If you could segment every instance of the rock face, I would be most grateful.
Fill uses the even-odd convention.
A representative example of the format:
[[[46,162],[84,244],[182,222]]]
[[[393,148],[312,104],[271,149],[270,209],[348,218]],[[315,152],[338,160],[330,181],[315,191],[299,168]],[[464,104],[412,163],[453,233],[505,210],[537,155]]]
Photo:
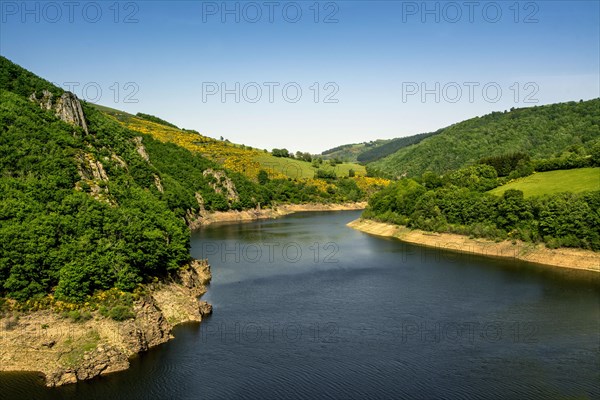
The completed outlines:
[[[116,205],[116,203],[110,195],[107,184],[109,182],[109,178],[105,171],[103,164],[99,161],[95,159],[94,155],[90,153],[84,153],[82,152],[75,157],[77,164],[77,169],[81,180],[76,185],[76,190],[88,191],[88,190],[84,190],[84,182],[89,188],[89,193],[94,198],[99,201],[105,202],[112,205]]]
[[[143,143],[143,138],[141,137],[136,137],[133,139],[136,146],[136,150],[139,155],[147,162],[150,162],[150,158]]]
[[[90,352],[86,353],[85,358],[80,365],[76,367],[57,371],[46,375],[46,385],[50,387],[61,386],[67,384],[76,383],[77,381],[90,379],[98,376],[127,369],[129,365],[128,357],[123,352],[116,348],[111,346],[101,346]]]
[[[47,110],[54,110],[57,117],[70,124],[81,127],[87,135],[89,133],[88,128],[80,101],[72,92],[64,92],[59,99],[54,100],[54,96],[51,92],[44,90],[39,100],[35,92],[30,96],[30,100],[39,104],[42,109]]]

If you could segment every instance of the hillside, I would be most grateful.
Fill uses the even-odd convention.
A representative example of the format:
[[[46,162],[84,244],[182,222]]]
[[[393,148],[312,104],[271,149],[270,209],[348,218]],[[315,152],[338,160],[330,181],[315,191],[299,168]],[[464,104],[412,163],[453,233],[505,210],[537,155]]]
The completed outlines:
[[[323,181],[314,180],[318,170],[329,171],[341,178],[347,177],[350,169],[354,170],[356,176],[366,176],[365,166],[350,162],[332,166],[327,163],[322,163],[317,169],[312,163],[295,158],[273,156],[271,152],[205,136],[195,130],[181,129],[173,124],[154,116],[139,113],[135,116],[124,112],[99,105],[93,105],[99,110],[117,120],[124,126],[132,130],[149,135],[160,141],[174,143],[189,150],[200,154],[231,170],[242,174],[251,179],[256,179],[257,175],[261,169],[266,171],[271,178],[290,178],[296,180],[307,180],[318,185],[325,185]]]
[[[260,165],[250,174],[243,170],[245,157],[259,152],[207,139],[191,131],[182,131],[144,114],[141,118],[109,108],[93,106],[27,71],[3,57],[0,57],[0,308],[3,296],[19,301],[34,300],[47,302],[62,301],[82,303],[98,292],[114,288],[131,293],[139,284],[163,277],[189,263],[189,226],[205,212],[250,209],[263,205],[312,202],[331,203],[362,200],[366,193],[361,187],[366,178],[337,178],[306,180],[290,180],[284,176],[260,174]]]
[[[369,164],[370,168],[394,176],[418,176],[428,170],[439,174],[477,163],[480,158],[517,152],[526,152],[533,159],[551,157],[574,145],[589,147],[592,142],[600,138],[600,98],[587,101],[572,102],[518,109],[514,109],[508,112],[495,112],[488,115],[467,120],[440,130],[435,136],[427,138],[417,144],[402,148],[393,154]]]
[[[322,152],[321,155],[324,159],[337,159],[350,162],[357,162],[360,155],[365,152],[388,143],[391,140],[385,139],[379,139],[373,141],[360,143],[346,144],[335,147]]]
[[[574,193],[578,193],[586,191],[600,191],[600,168],[580,168],[578,169],[549,171],[537,173],[514,181],[493,189],[489,193],[500,196],[508,190],[512,189],[522,191],[525,198],[529,197],[559,193],[568,191]]]
[[[441,132],[437,130],[437,132],[425,133],[404,137],[396,138],[374,147],[367,149],[357,156],[357,161],[363,163],[373,162],[388,156],[403,148],[420,143],[422,141]]]

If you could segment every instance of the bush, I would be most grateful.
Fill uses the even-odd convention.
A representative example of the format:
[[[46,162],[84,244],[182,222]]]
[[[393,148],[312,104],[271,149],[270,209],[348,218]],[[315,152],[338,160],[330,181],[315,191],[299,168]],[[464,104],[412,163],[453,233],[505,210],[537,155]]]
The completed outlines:
[[[88,311],[73,310],[68,312],[67,312],[63,315],[68,318],[73,322],[84,322],[89,320],[92,318],[92,314]]]
[[[130,307],[120,305],[114,307],[109,311],[108,312],[108,316],[114,320],[117,321],[122,321],[136,317],[135,316],[135,315]]]
[[[337,176],[335,172],[336,171],[319,169],[319,170],[316,171],[315,178],[320,179],[336,179]]]

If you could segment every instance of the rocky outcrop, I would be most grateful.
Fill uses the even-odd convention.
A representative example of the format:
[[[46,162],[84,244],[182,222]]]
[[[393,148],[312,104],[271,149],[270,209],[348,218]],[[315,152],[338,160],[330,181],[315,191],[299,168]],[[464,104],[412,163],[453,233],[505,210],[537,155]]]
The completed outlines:
[[[194,260],[186,267],[179,270],[178,273],[171,277],[172,281],[170,285],[163,285],[154,290],[152,297],[167,320],[172,324],[188,321],[200,321],[202,317],[212,312],[212,308],[207,302],[200,302],[196,300],[206,292],[206,287],[211,279],[211,273],[207,262],[200,260]]]
[[[139,155],[147,162],[150,162],[150,158],[143,143],[143,138],[141,137],[135,137],[133,140],[136,146],[136,150]]]
[[[105,171],[103,164],[99,161],[95,159],[94,155],[87,153],[82,153],[76,156],[77,166],[78,173],[81,179],[76,185],[76,189],[82,191],[89,192],[91,196],[100,201],[102,201],[112,205],[116,204],[109,194],[107,183],[110,181]]]
[[[155,174],[154,177],[154,182],[157,189],[160,193],[164,193],[164,189],[162,183],[162,182],[159,176]]]
[[[126,162],[120,157],[114,153],[112,153],[110,159],[111,160],[115,162],[118,166],[124,169],[128,169],[128,166]]]
[[[82,128],[86,134],[89,134],[87,125],[81,104],[77,96],[70,92],[65,92],[55,101],[54,96],[51,92],[44,89],[39,100],[35,91],[29,98],[30,100],[39,104],[42,109],[47,110],[53,110],[56,116],[65,122]]]
[[[78,173],[82,179],[108,182],[109,179],[104,169],[103,164],[99,161],[97,161],[93,155],[89,153],[85,153],[77,156],[78,166]]]
[[[172,330],[175,325],[190,321],[200,321],[212,312],[212,306],[204,301],[200,302],[197,297],[204,294],[211,277],[209,264],[202,260],[195,260],[163,281],[148,285],[146,295],[134,303],[135,318],[120,322],[102,316],[95,312],[92,319],[84,322],[72,322],[49,310],[39,311],[14,317],[0,318],[0,348],[0,371],[40,371],[46,376],[46,386],[60,386],[129,368],[129,357],[166,342],[172,338]]]
[[[224,195],[227,199],[230,204],[239,200],[239,196],[236,190],[235,184],[233,182],[225,173],[224,171],[220,171],[211,169],[206,169],[208,170],[203,171],[203,177],[210,177],[209,184],[213,189],[216,193]]]
[[[46,385],[52,387],[60,386],[73,383],[83,380],[91,379],[98,376],[127,369],[129,366],[129,361],[127,355],[115,347],[107,345],[100,345],[95,349],[85,354],[80,365],[74,368],[69,368],[62,370],[58,370],[50,374],[46,374]]]

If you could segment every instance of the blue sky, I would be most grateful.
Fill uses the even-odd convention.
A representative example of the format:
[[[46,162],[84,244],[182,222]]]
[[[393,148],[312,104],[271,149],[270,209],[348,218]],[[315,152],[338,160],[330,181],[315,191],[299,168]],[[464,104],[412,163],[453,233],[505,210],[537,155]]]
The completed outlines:
[[[73,90],[79,97],[121,110],[154,114],[185,128],[261,148],[283,147],[316,153],[340,144],[411,135],[431,131],[465,119],[495,111],[565,101],[600,97],[600,9],[598,1],[489,1],[461,2],[352,1],[320,2],[309,1],[205,2],[197,1],[79,2],[70,9],[62,2],[1,2],[0,53],[35,73],[64,87],[74,82]],[[222,88],[230,91],[222,98]]]

